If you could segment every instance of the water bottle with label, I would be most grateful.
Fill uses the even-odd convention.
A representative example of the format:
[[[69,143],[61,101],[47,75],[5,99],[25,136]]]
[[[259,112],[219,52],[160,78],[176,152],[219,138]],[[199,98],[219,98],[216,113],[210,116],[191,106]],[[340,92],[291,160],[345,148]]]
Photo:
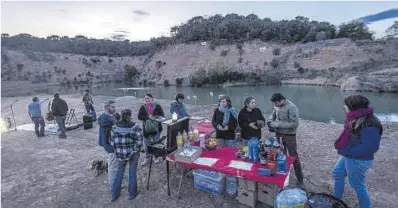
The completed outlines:
[[[236,177],[228,176],[226,178],[226,192],[231,195],[234,196],[237,194],[238,185],[237,183],[237,179]]]
[[[283,153],[282,151],[279,155],[278,153],[277,162],[277,173],[284,174],[286,174],[287,170],[287,164],[286,157]]]

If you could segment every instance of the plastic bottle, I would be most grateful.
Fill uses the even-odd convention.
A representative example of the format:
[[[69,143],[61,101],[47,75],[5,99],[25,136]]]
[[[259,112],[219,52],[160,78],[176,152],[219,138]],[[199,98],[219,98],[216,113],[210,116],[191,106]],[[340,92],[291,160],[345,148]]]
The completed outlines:
[[[178,132],[176,140],[177,140],[177,144],[179,149],[181,149],[184,143],[183,141],[183,137],[180,132]]]
[[[226,176],[226,192],[231,195],[234,196],[237,194],[238,185],[237,182],[237,178],[230,176]]]
[[[200,134],[202,135],[199,135],[200,146],[203,150],[205,147],[205,134]]]
[[[282,153],[284,152],[280,152],[280,154],[278,154],[277,161],[277,172],[281,174],[286,174],[287,170],[286,172],[287,167],[286,156]]]

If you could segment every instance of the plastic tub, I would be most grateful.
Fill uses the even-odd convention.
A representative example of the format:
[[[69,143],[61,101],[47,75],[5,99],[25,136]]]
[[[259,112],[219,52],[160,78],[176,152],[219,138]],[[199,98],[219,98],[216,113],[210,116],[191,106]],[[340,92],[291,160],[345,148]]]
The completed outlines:
[[[199,189],[212,194],[216,195],[220,195],[224,192],[225,188],[225,176],[224,174],[213,171],[199,170],[195,170],[193,171],[194,179],[194,184],[195,188]]]

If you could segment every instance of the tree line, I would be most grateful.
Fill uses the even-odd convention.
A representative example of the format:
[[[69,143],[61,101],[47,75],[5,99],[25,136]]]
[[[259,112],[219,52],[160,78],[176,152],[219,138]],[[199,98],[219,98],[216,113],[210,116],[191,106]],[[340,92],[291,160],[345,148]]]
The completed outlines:
[[[305,17],[299,16],[291,20],[272,20],[269,18],[260,19],[257,15],[251,14],[246,16],[235,14],[228,14],[224,16],[218,14],[210,17],[197,16],[192,18],[185,23],[175,26],[170,29],[171,37],[164,37],[152,38],[148,41],[133,42],[126,40],[94,39],[79,35],[74,37],[52,35],[45,38],[35,37],[26,33],[13,36],[6,34],[1,35],[2,46],[15,50],[45,52],[56,52],[100,56],[132,56],[149,55],[171,44],[184,43],[188,43],[198,41],[210,41],[212,49],[219,45],[253,40],[258,39],[265,41],[271,41],[289,44],[298,42],[303,43],[338,38],[349,38],[356,40],[373,39],[373,34],[364,23],[356,21],[341,24],[338,28],[329,22],[324,21],[318,22]]]

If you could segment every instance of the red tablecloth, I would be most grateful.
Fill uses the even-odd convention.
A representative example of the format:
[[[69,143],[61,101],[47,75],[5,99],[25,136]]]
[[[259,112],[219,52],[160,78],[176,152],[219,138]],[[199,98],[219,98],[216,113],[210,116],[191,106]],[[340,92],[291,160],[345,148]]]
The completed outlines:
[[[240,169],[230,168],[229,165],[231,160],[241,160],[234,155],[237,149],[233,148],[222,148],[218,147],[216,151],[206,151],[202,153],[201,157],[215,158],[219,159],[213,166],[209,166],[199,165],[194,163],[188,164],[190,163],[176,162],[175,159],[174,153],[168,155],[167,158],[172,161],[174,161],[182,166],[195,169],[200,169],[212,171],[216,171],[227,175],[244,178],[244,179],[268,184],[276,184],[279,188],[283,188],[286,178],[287,180],[287,175],[280,174],[276,174],[276,176],[262,176],[258,175],[258,168],[265,167],[258,163],[254,163],[251,171],[239,170]],[[294,157],[287,157],[287,170],[289,170],[294,161]]]
[[[211,122],[208,122],[204,121],[199,123],[198,123],[193,126],[194,129],[198,129],[200,135],[201,134],[205,134],[207,138],[208,137],[216,130],[213,127]]]

